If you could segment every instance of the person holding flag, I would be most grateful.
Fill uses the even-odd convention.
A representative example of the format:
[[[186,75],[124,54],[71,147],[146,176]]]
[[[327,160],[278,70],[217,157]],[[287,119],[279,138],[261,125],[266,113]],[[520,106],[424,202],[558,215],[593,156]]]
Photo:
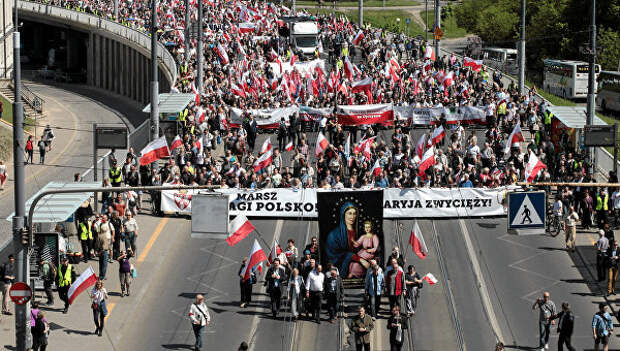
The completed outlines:
[[[407,316],[413,316],[416,312],[417,305],[417,301],[419,297],[420,290],[423,286],[422,278],[416,270],[414,265],[409,265],[406,272],[405,277],[406,292],[405,301],[406,312]]]
[[[64,303],[64,308],[63,312],[65,315],[68,311],[70,303],[68,292],[72,284],[75,280],[77,276],[74,266],[70,264],[68,259],[65,255],[61,259],[61,264],[58,268],[58,272],[57,279],[56,283],[59,297]]]
[[[243,273],[246,268],[248,264],[248,257],[244,257],[240,268],[238,274],[240,278],[240,307],[244,308],[251,303],[253,285],[257,282],[257,278],[256,269],[252,268],[250,271],[249,279],[245,280],[244,279]]]
[[[95,286],[92,290],[90,294],[90,298],[92,299],[92,303],[91,307],[93,311],[93,316],[96,327],[94,334],[96,334],[100,337],[102,336],[102,332],[104,327],[105,319],[108,313],[106,306],[106,300],[110,296],[108,296],[107,291],[103,286],[103,281],[98,279]]]

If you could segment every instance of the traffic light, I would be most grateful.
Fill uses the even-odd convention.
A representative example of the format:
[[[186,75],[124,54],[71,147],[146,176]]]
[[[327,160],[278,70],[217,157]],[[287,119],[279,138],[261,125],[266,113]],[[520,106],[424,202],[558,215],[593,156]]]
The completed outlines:
[[[27,228],[21,228],[20,231],[21,236],[22,240],[22,245],[26,246],[27,247],[32,247],[31,236]]]

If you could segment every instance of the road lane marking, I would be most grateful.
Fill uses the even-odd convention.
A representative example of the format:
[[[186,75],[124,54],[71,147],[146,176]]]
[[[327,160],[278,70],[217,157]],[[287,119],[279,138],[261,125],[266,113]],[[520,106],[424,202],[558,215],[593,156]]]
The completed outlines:
[[[108,321],[107,320],[111,314],[112,311],[116,305],[116,303],[114,302],[110,302],[112,303],[106,304],[108,314],[107,312],[107,314],[104,319],[104,321]]]
[[[476,279],[478,282],[478,289],[480,293],[485,310],[495,334],[500,341],[504,342],[502,331],[499,325],[497,317],[494,312],[491,300],[485,279],[481,271],[479,262],[471,240],[469,232],[463,219],[459,219],[459,223],[462,231],[468,255],[470,258]]]
[[[259,307],[256,307],[254,316],[252,318],[252,322],[250,331],[249,335],[247,339],[249,342],[249,351],[254,351],[256,342],[255,337],[259,322],[258,314],[259,312]],[[275,242],[279,240],[282,230],[283,224],[283,220],[279,218],[276,222],[272,247]],[[266,288],[263,284],[260,289],[260,294],[265,294]],[[269,250],[272,248],[268,248]]]
[[[165,218],[161,219],[159,223],[155,229],[149,240],[142,251],[137,260],[137,263],[142,263],[146,258],[146,257],[150,251],[155,242],[156,241],[163,230],[169,219],[168,217],[163,217]]]

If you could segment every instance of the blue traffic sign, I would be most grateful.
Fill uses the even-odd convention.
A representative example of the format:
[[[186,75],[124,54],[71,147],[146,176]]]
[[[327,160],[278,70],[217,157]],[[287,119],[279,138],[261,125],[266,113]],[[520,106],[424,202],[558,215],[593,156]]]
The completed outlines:
[[[545,229],[546,213],[546,195],[544,191],[540,191],[538,192],[512,192],[508,193],[508,229]]]

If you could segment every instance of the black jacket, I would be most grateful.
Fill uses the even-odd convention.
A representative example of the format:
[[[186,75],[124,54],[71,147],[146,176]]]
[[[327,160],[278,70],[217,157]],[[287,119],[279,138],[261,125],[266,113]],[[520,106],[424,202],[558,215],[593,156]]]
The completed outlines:
[[[613,259],[613,253],[614,247],[610,246],[605,253],[606,263],[607,267],[618,267],[618,259]],[[616,257],[620,256],[620,248],[619,246],[617,250],[616,248]]]
[[[400,314],[397,316],[391,315],[387,322],[387,329],[390,330],[390,344],[398,345],[402,345],[405,339],[404,330],[408,329],[408,321],[406,315]],[[400,342],[396,341],[397,327],[393,327],[392,325],[397,323],[401,323],[401,329],[403,330],[403,334]]]
[[[271,266],[268,270],[265,277],[266,277],[267,291],[271,293],[275,288],[280,289],[281,292],[284,291],[284,284],[287,280],[286,271],[284,267],[280,265],[278,268],[278,272],[281,279],[274,279],[272,276],[275,271],[275,267]],[[277,287],[275,286],[277,282]]]
[[[564,335],[571,336],[573,332],[574,324],[574,316],[571,310],[567,311],[562,311],[551,318],[552,319],[558,319],[558,333]],[[563,321],[561,327],[559,323],[565,314],[566,314]]]
[[[324,288],[324,292],[327,294],[331,293],[335,293],[337,301],[339,301],[343,299],[344,295],[344,289],[343,282],[340,276],[335,276],[337,277],[330,276],[330,277],[325,279]],[[332,292],[331,285],[333,280],[337,281],[335,283],[335,291]]]

